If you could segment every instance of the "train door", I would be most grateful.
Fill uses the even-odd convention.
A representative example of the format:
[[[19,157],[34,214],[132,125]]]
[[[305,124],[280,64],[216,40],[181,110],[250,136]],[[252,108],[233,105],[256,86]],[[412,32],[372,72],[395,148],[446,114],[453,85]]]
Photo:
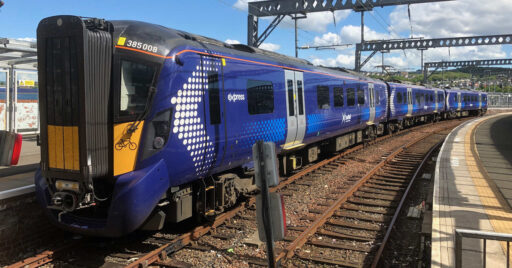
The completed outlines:
[[[461,101],[461,94],[459,91],[457,94],[457,110],[461,110],[462,106]]]
[[[9,81],[9,73],[5,71],[0,71],[0,130],[8,130],[8,120],[9,92],[9,87],[8,89]]]
[[[373,123],[375,119],[375,90],[373,82],[368,84],[369,100],[369,123]]]
[[[305,109],[304,90],[303,73],[287,70],[285,70],[286,103],[287,117],[287,135],[284,147],[284,149],[290,148],[301,144],[305,134],[306,126]]]
[[[437,114],[439,107],[439,103],[438,105],[439,99],[438,92],[436,89],[434,92],[434,101],[435,105],[434,109],[435,107],[434,112],[436,112]]]
[[[413,103],[412,92],[412,88],[407,88],[407,108],[408,106],[407,112],[407,116],[412,116],[413,108]]]
[[[221,165],[226,154],[227,142],[227,123],[225,119],[225,100],[223,68],[222,59],[209,56],[201,56],[201,67],[204,72],[197,72],[201,75],[195,79],[202,79],[204,96],[204,116],[205,120],[204,125],[206,132],[204,137],[196,137],[204,140],[199,145],[201,154],[200,155],[201,161],[199,161],[200,166],[206,173],[213,167]],[[192,135],[197,134],[197,131],[191,131]]]
[[[480,92],[478,95],[478,108],[481,109],[482,107],[482,96]]]

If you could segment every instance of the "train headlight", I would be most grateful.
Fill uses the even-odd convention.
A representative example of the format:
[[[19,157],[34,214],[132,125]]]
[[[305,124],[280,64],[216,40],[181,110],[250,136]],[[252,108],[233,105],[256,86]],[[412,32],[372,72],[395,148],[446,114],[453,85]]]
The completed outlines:
[[[62,191],[66,190],[68,191],[79,192],[79,183],[77,182],[62,180],[57,180],[55,184],[55,186],[58,191]]]
[[[161,137],[155,137],[153,143],[153,147],[156,149],[160,149],[164,146],[165,142],[165,139]]]

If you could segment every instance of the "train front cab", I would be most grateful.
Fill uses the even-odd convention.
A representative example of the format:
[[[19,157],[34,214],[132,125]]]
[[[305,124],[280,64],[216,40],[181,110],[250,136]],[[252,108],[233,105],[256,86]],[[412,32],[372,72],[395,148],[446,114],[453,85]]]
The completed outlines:
[[[157,87],[158,75],[163,62],[162,58],[113,47],[113,40],[127,41],[115,35],[113,23],[102,20],[81,18],[73,16],[56,16],[42,20],[38,28],[38,59],[40,88],[41,140],[41,167],[35,174],[35,184],[37,198],[55,224],[71,231],[90,235],[109,236],[119,236],[133,231],[142,225],[167,189],[169,181],[167,167],[161,162],[136,170],[136,159],[146,146],[141,140],[143,129],[156,128],[159,121],[169,121],[170,111],[160,113],[157,117],[148,113]],[[126,29],[125,34],[139,32],[143,29]],[[147,195],[148,191],[155,195]]]

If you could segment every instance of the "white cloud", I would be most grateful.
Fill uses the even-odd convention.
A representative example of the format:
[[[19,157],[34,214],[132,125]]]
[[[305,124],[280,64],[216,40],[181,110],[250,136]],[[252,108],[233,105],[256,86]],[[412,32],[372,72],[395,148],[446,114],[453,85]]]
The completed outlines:
[[[263,1],[261,0],[237,0],[237,2],[232,6],[235,8],[243,11],[247,11],[248,9],[248,2]]]
[[[259,47],[259,48],[270,51],[276,51],[280,49],[280,45],[271,43],[262,43]]]
[[[263,43],[258,47],[261,49],[267,50],[270,51],[276,51],[280,49],[280,45],[272,43]],[[230,44],[241,44],[241,42],[237,40],[232,39],[228,39],[223,42]]]
[[[480,0],[459,0],[455,1],[412,5],[410,7],[414,36],[424,36],[429,38],[459,36],[498,34],[509,33],[512,26],[512,20],[510,20],[510,14],[512,14],[512,6],[509,0],[488,0],[484,2]],[[410,27],[407,11],[407,6],[400,6],[390,13],[390,20],[394,30],[401,32],[406,32],[409,36]]]
[[[331,32],[327,32],[329,33],[324,34],[320,37],[316,37],[315,36],[313,45],[318,46],[322,46],[336,44],[340,44],[340,36],[337,34]]]
[[[334,16],[333,18],[333,13],[329,11],[325,12],[316,12],[307,14],[307,18],[298,20],[298,28],[306,31],[325,32],[328,25],[334,23],[334,19],[335,17],[336,23],[338,23],[348,17],[351,12],[350,10],[341,10],[339,11],[334,11]],[[244,11],[248,11],[248,2],[261,1],[263,0],[237,0],[233,6],[235,8]],[[279,27],[290,28],[294,28],[294,21],[287,15],[280,24]],[[273,17],[262,17],[267,20],[273,19]]]
[[[340,32],[341,36],[341,41],[344,43],[359,43],[361,40],[361,26],[347,25],[342,28]],[[366,26],[365,25],[364,37],[365,41],[376,40],[385,40],[393,38],[397,37],[386,33],[380,33],[373,30]]]
[[[322,12],[308,13],[307,18],[298,20],[298,28],[304,30],[308,31],[321,32],[326,32],[327,26],[334,23],[333,13],[328,11],[326,12]],[[351,11],[349,10],[342,10],[340,11],[334,11],[334,15],[337,25],[343,20],[348,17]],[[288,16],[283,19],[280,25],[285,28],[294,28],[294,21]]]
[[[361,38],[360,26],[346,25],[341,29],[340,34],[329,32],[319,37],[318,36],[314,38],[314,45],[319,46],[337,44],[352,44],[359,43]],[[365,41],[374,40],[384,40],[392,38],[396,38],[396,36],[384,33],[380,33],[372,30],[365,25]]]
[[[240,41],[236,40],[228,39],[224,41],[226,42],[224,43],[233,44],[240,44]]]
[[[512,13],[512,7],[509,0],[489,0],[484,3],[480,0],[458,0],[456,1],[410,5],[414,37],[422,37],[429,38],[504,34],[509,33],[512,28],[512,22],[509,18]],[[443,61],[483,59],[494,59],[505,58],[512,55],[504,50],[504,46],[494,45],[490,46],[476,46],[429,49],[424,52],[424,61]],[[391,34],[377,32],[365,26],[365,40],[379,40],[397,38],[407,38],[410,34],[410,26],[407,11],[407,6],[398,6],[389,14],[390,28]],[[384,64],[391,65],[397,69],[420,69],[421,61],[421,52],[416,50],[406,50],[404,51],[394,51],[385,55]],[[345,51],[334,58],[316,59],[311,60],[316,64],[354,68],[354,64],[349,59],[354,52]],[[360,26],[346,25],[340,30],[339,43],[360,43]],[[331,43],[339,37],[334,33],[329,33],[319,37],[315,37],[315,44],[320,45]],[[371,59],[363,69],[368,70],[381,64],[381,57],[379,52],[375,57]],[[363,61],[370,53],[363,53]]]
[[[324,59],[315,57],[311,59],[311,62],[315,65],[320,65],[328,67],[341,67],[353,69],[354,67],[355,60],[355,56],[352,52],[352,54],[340,53],[334,58],[328,58]]]

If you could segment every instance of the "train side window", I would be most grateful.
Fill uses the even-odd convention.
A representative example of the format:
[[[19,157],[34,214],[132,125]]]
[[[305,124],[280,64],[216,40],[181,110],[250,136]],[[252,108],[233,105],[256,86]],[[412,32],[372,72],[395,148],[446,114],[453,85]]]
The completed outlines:
[[[294,116],[295,114],[294,99],[293,84],[293,80],[289,79],[290,80],[287,80],[288,101],[288,106],[289,112],[288,110],[289,116]]]
[[[325,86],[317,86],[317,98],[318,108],[321,109],[329,109],[330,107],[329,103],[330,103],[329,91],[329,87]]]
[[[297,80],[297,91],[298,97],[299,115],[303,115],[304,113],[304,107],[303,102],[304,104],[303,97],[303,87],[302,82],[301,80]]]
[[[258,114],[264,114],[273,113],[274,109],[274,95],[273,86],[272,82],[268,81],[253,80],[249,79],[247,82],[247,88],[248,106],[249,114],[253,115]]]
[[[347,106],[354,106],[355,104],[355,89],[351,88],[348,88],[347,91]]]
[[[358,103],[359,105],[363,105],[365,104],[365,100],[364,91],[363,89],[358,89],[357,92],[357,97]]]
[[[375,90],[375,104],[376,106],[380,104],[380,95],[379,90]]]
[[[210,124],[215,125],[215,124],[219,124],[221,120],[220,111],[220,99],[219,80],[219,76],[217,72],[208,72],[208,92],[209,98],[210,120]]]
[[[396,100],[397,104],[401,104],[403,101],[403,97],[401,92],[396,92]]]
[[[333,88],[334,102],[334,107],[343,107],[344,105],[343,93],[343,89],[340,87],[335,87]]]
[[[286,90],[288,90],[288,116],[294,116],[295,114],[295,104],[293,100],[293,80],[289,79],[287,80],[286,81],[287,86]]]

